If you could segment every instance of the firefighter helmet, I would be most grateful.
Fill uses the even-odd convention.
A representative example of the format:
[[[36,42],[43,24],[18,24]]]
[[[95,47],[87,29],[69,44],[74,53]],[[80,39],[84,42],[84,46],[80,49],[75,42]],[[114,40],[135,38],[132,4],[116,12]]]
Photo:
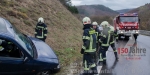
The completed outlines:
[[[98,24],[95,20],[92,24],[92,25],[96,25],[97,27]]]
[[[91,21],[89,17],[84,17],[82,21],[84,25],[87,24],[91,24]]]
[[[41,16],[38,20],[39,23],[44,23],[44,20]]]
[[[102,27],[109,27],[109,23],[107,21],[103,21],[101,24]]]

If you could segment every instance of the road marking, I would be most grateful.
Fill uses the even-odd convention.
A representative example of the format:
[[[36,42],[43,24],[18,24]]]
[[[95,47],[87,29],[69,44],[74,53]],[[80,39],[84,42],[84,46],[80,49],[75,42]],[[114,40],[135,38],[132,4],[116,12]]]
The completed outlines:
[[[103,66],[97,66],[98,74],[100,74],[102,67]]]
[[[107,50],[106,53],[106,57],[108,53],[108,52]]]
[[[102,67],[103,66],[97,66],[97,68],[98,74],[93,74],[95,75],[99,75],[101,71]]]

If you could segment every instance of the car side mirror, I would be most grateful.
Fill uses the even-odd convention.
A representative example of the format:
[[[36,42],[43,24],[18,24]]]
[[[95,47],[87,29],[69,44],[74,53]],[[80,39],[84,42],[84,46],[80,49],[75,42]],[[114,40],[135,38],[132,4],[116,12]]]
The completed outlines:
[[[25,64],[28,60],[29,62],[29,58],[27,57],[25,57],[23,61]]]

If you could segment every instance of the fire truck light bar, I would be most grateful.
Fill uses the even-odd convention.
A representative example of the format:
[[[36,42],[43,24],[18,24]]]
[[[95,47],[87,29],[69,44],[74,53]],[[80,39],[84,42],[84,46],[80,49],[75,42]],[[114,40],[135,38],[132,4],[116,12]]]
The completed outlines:
[[[138,14],[136,13],[131,13],[133,14],[127,13],[128,14],[123,13],[120,13],[120,16],[138,16]]]
[[[139,15],[137,13],[133,13],[133,15]]]

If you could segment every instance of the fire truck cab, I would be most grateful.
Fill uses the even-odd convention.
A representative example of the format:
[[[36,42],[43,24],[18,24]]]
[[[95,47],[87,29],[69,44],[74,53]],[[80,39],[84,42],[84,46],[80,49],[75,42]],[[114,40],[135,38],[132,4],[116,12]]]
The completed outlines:
[[[120,13],[119,15],[114,18],[113,22],[114,24],[113,23],[115,30],[116,30],[118,34],[118,38],[119,40],[123,38],[128,39],[129,39],[130,36],[133,35],[135,39],[136,40],[139,33],[139,29],[140,19],[138,18],[138,14],[136,13]]]

